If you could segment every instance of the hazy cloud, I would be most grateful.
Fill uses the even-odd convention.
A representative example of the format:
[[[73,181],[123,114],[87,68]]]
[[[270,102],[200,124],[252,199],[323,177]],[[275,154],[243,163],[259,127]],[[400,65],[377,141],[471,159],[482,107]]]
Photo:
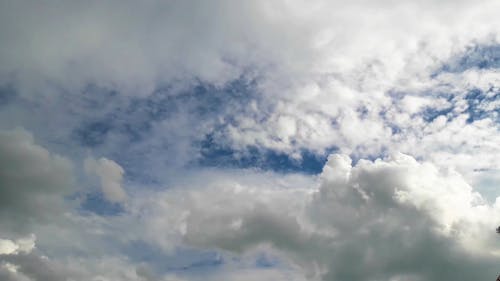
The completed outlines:
[[[101,158],[97,160],[89,157],[85,159],[84,164],[85,171],[90,175],[94,174],[98,176],[100,180],[101,189],[106,199],[114,203],[124,203],[127,199],[127,195],[125,191],[122,186],[122,183],[124,171],[122,167],[112,160],[105,158]]]
[[[310,280],[363,281],[494,280],[500,252],[500,240],[493,230],[500,222],[498,192],[500,164],[500,89],[499,84],[500,4],[497,0],[424,1],[253,1],[249,2],[219,1],[91,1],[84,3],[56,1],[40,3],[1,1],[0,11],[0,279],[12,281],[217,280]],[[108,217],[84,208],[119,206],[118,214]],[[203,251],[214,251],[218,258],[208,263],[191,261],[204,259]],[[276,263],[256,262],[261,252],[276,257]],[[171,258],[179,262],[180,268],[165,266]],[[97,185],[105,200],[95,195]]]

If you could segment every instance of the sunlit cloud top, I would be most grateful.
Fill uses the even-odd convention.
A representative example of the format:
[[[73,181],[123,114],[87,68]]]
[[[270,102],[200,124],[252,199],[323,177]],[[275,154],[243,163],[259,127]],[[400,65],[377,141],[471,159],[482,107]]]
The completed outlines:
[[[289,280],[374,281],[494,280],[499,274],[500,238],[494,231],[500,223],[500,51],[500,1],[489,1],[295,1],[94,1],[75,3],[60,1],[0,1],[0,280],[18,281]]]

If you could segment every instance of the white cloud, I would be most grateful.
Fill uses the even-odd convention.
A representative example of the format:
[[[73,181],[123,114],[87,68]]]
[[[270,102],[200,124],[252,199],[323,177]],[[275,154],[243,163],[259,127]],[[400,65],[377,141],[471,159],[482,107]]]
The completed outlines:
[[[19,247],[13,241],[6,239],[0,239],[0,254],[11,254],[17,251]]]
[[[123,188],[122,183],[124,171],[122,167],[112,160],[105,158],[101,158],[97,160],[89,157],[85,159],[84,164],[85,171],[89,174],[94,174],[98,176],[100,180],[101,189],[106,199],[114,203],[124,203],[128,198],[127,194]]]
[[[391,158],[373,161],[361,160],[354,166],[347,155],[332,155],[318,178],[313,177],[244,171],[193,171],[198,177],[187,176],[174,190],[140,192],[131,197],[126,215],[114,218],[82,217],[75,214],[68,218],[76,224],[66,223],[64,232],[52,236],[62,248],[68,245],[85,253],[85,259],[67,251],[63,257],[55,255],[46,260],[34,253],[5,257],[3,263],[10,263],[9,268],[16,268],[16,273],[6,270],[11,275],[59,278],[72,278],[76,280],[149,280],[199,280],[200,276],[192,274],[178,276],[141,267],[116,254],[110,256],[106,254],[116,251],[116,246],[106,244],[106,237],[112,237],[118,244],[141,239],[170,253],[179,245],[228,251],[244,257],[258,250],[275,252],[281,264],[271,269],[224,265],[219,270],[203,275],[209,280],[232,280],[245,277],[249,280],[380,280],[436,280],[465,280],[495,278],[494,268],[500,259],[500,242],[494,230],[499,222],[500,204],[486,202],[454,170],[441,168],[429,163],[420,163],[409,156],[397,154]],[[40,239],[48,240],[50,229],[44,228]],[[40,247],[46,248],[54,242],[41,241]],[[8,240],[18,245],[23,244],[21,240]]]
[[[466,183],[460,175],[452,170],[441,169],[429,163],[420,163],[409,156],[397,154],[390,159],[373,161],[361,160],[353,167],[350,158],[344,155],[332,155],[321,176],[321,185],[315,192],[307,187],[296,189],[275,189],[263,186],[227,184],[189,191],[167,192],[147,204],[152,221],[157,221],[153,228],[149,227],[143,228],[153,233],[178,227],[177,233],[183,235],[186,243],[201,247],[222,249],[238,253],[245,253],[261,245],[269,245],[284,255],[284,259],[301,266],[308,279],[320,278],[324,280],[428,280],[464,280],[495,278],[494,266],[499,260],[500,242],[494,230],[499,223],[500,205],[488,203]],[[159,223],[165,214],[184,213],[176,221],[167,219]]]
[[[197,1],[179,3],[154,1],[138,6],[133,2],[98,2],[83,6],[71,3],[38,6],[24,3],[6,4],[2,7],[0,40],[6,45],[0,52],[0,75],[5,83],[19,89],[22,95],[33,96],[37,93],[44,93],[55,98],[53,92],[63,87],[64,101],[84,92],[89,84],[131,95],[148,95],[158,88],[174,89],[164,95],[180,94],[174,84],[190,85],[196,81],[221,86],[243,75],[256,79],[254,102],[248,108],[243,105],[213,116],[217,121],[193,120],[180,114],[154,124],[154,134],[149,144],[160,148],[159,140],[175,131],[175,136],[165,141],[181,155],[176,155],[184,165],[194,158],[190,140],[199,141],[206,133],[215,132],[217,142],[237,150],[244,150],[249,146],[276,150],[296,157],[302,149],[322,153],[333,147],[358,156],[373,156],[391,148],[431,160],[428,154],[431,147],[454,149],[450,144],[427,141],[422,133],[422,121],[413,115],[427,105],[440,106],[446,102],[434,95],[418,96],[424,91],[435,88],[450,90],[442,86],[448,83],[456,86],[455,92],[477,86],[483,89],[498,81],[495,71],[471,69],[459,74],[438,74],[442,64],[463,53],[469,46],[498,43],[499,25],[494,13],[499,5],[497,1],[425,1],[417,3],[410,1],[380,1],[375,5],[369,1],[354,1],[317,1],[313,3],[298,1],[235,3],[224,1],[208,4]],[[395,135],[389,125],[395,123],[404,129]],[[389,92],[401,93],[401,100],[394,100]],[[72,130],[75,123],[63,124],[65,130]],[[380,117],[388,111],[390,120]],[[195,122],[197,131],[191,132]],[[38,102],[44,103],[45,98],[39,98]],[[112,139],[113,145],[121,140]]]
[[[0,239],[0,255],[7,255],[21,253],[30,253],[35,247],[35,242],[36,238],[34,234],[30,235],[30,236],[13,241],[8,239]]]
[[[271,245],[288,262],[298,264],[308,279],[361,280],[492,280],[500,246],[492,230],[498,223],[499,202],[488,203],[468,183],[493,186],[498,182],[500,144],[497,100],[476,105],[488,115],[472,121],[466,96],[473,89],[498,91],[499,78],[497,69],[469,69],[440,73],[442,65],[473,46],[500,43],[499,1],[360,1],[254,1],[246,3],[219,1],[207,4],[201,1],[135,3],[131,1],[32,4],[19,1],[0,3],[0,85],[19,94],[10,100],[0,93],[1,128],[26,125],[47,138],[45,144],[62,146],[81,164],[81,144],[71,139],[82,123],[96,121],[121,123],[134,127],[134,120],[116,120],[115,110],[126,112],[137,96],[146,96],[160,88],[162,95],[191,94],[191,85],[201,83],[221,88],[239,77],[254,81],[248,102],[233,101],[220,112],[214,112],[206,119],[192,116],[190,111],[204,106],[203,102],[191,107],[180,102],[161,120],[148,120],[144,126],[151,129],[130,148],[125,136],[111,131],[98,154],[107,155],[105,150],[146,152],[153,173],[164,175],[163,166],[183,167],[200,157],[192,145],[211,132],[215,143],[244,154],[249,146],[282,152],[297,160],[304,149],[322,154],[334,147],[357,158],[400,151],[435,164],[421,163],[403,155],[373,162],[361,160],[354,167],[346,155],[332,155],[319,180],[246,171],[195,171],[174,174],[167,185],[192,186],[160,192],[147,190],[128,195],[123,186],[124,169],[112,159],[84,159],[85,172],[99,177],[102,192],[109,202],[124,203],[126,212],[118,218],[85,217],[64,206],[63,196],[70,194],[73,181],[71,162],[34,143],[33,137],[23,130],[0,132],[0,234],[31,233],[34,224],[57,221],[54,216],[64,215],[66,220],[57,226],[36,227],[40,247],[57,257],[46,258],[32,252],[13,255],[17,250],[34,248],[32,240],[0,239],[0,253],[10,256],[0,264],[0,280],[34,280],[37,273],[52,281],[71,276],[76,280],[123,280],[152,279],[152,275],[124,258],[102,254],[120,252],[104,240],[110,236],[118,244],[143,238],[170,255],[178,245],[214,248],[243,253],[261,244]],[[220,280],[246,278],[291,280],[281,270],[244,269],[229,270],[213,278]],[[118,95],[86,102],[90,84],[102,92],[117,91]],[[83,261],[69,253],[68,247],[92,257]],[[443,113],[430,121],[426,120],[427,109]],[[61,252],[72,261],[61,262]],[[140,118],[156,114],[145,110]],[[490,190],[490,202],[499,193]]]

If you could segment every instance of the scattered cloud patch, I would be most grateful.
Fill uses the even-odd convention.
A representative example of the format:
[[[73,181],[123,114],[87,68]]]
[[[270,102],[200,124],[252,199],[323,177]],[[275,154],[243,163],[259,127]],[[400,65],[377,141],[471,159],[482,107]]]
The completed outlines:
[[[346,280],[361,281],[494,280],[500,252],[498,236],[492,231],[499,223],[498,191],[500,164],[499,90],[500,80],[500,26],[498,1],[368,1],[256,1],[239,3],[223,0],[207,4],[199,1],[137,3],[113,0],[109,2],[36,4],[24,2],[0,3],[0,235],[0,279],[12,281],[59,280],[91,281],[240,280]]]
[[[112,160],[105,158],[101,158],[97,160],[93,158],[89,157],[85,159],[84,164],[85,171],[90,175],[95,175],[99,177],[100,182],[101,190],[105,198],[112,203],[125,203],[128,197],[126,192],[122,186],[122,183],[124,171],[122,167]]]

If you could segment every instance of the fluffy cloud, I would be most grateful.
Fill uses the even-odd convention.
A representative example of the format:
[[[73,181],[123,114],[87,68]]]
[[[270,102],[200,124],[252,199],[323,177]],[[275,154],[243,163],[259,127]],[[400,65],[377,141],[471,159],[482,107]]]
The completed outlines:
[[[6,239],[0,239],[0,276],[1,280],[14,281],[63,281],[67,280],[82,281],[105,281],[122,280],[127,281],[178,280],[169,276],[161,277],[154,274],[147,267],[140,264],[131,263],[126,257],[118,256],[86,257],[82,256],[48,257],[35,248],[35,238],[33,234],[31,236],[14,241]]]
[[[175,212],[182,215],[178,221],[168,220],[154,226],[171,228],[176,224],[186,243],[200,247],[216,248],[238,253],[245,253],[265,244],[283,254],[282,258],[300,266],[308,279],[339,280],[456,280],[492,279],[496,276],[495,265],[499,260],[500,242],[494,230],[499,221],[500,207],[499,203],[489,204],[465,182],[459,174],[452,170],[441,169],[429,163],[420,163],[409,156],[397,153],[390,159],[373,161],[362,160],[352,167],[350,158],[344,155],[332,155],[324,168],[318,189],[272,189],[260,187],[227,185],[179,193],[167,193],[162,197],[157,197],[159,204],[149,204],[157,211],[150,213],[154,219],[155,215]]]
[[[101,189],[106,199],[114,203],[124,203],[127,199],[127,195],[125,191],[122,186],[122,182],[124,171],[122,167],[112,160],[105,158],[101,158],[98,160],[91,158],[86,158],[84,162],[84,166],[85,170],[88,174],[94,174],[98,176],[100,180]]]
[[[216,84],[222,84],[241,75],[244,67],[265,57],[266,44],[275,46],[279,40],[291,41],[286,34],[280,35],[279,30],[285,26],[283,20],[273,23],[274,17],[268,15],[270,7],[263,3],[236,4],[229,1],[208,4],[198,1],[181,3],[153,1],[141,6],[129,0],[127,3],[113,2],[104,3],[94,2],[89,5],[50,3],[36,7],[20,3],[2,5],[2,37],[12,52],[2,52],[0,56],[5,63],[1,70],[2,76],[13,75],[26,86],[35,85],[43,76],[71,89],[77,89],[89,82],[106,87],[114,87],[129,94],[148,94],[161,85],[168,85],[171,81],[197,78]],[[268,24],[275,32],[261,33]],[[29,20],[34,12],[39,15],[38,20]],[[26,18],[23,24],[18,18]],[[66,24],[62,29],[61,22]]]
[[[2,231],[13,230],[20,230],[26,228],[30,223],[46,221],[63,209],[63,196],[69,194],[74,186],[74,182],[72,174],[72,166],[70,161],[60,156],[51,153],[44,148],[34,143],[33,137],[26,131],[20,129],[12,131],[0,131],[0,225],[2,225]]]
[[[12,241],[7,239],[0,239],[0,276],[2,280],[17,281],[29,281],[34,280],[39,281],[52,280],[56,281],[61,280],[65,280],[66,278],[55,271],[47,257],[41,257],[33,253],[32,253],[35,247],[35,236],[31,235],[30,237],[20,239],[16,241]]]
[[[28,253],[32,251],[34,249],[35,245],[35,236],[32,234],[31,236],[24,238],[18,239],[17,241],[13,241],[8,239],[0,239],[0,255],[11,254],[16,254],[20,252]]]
[[[465,109],[462,97],[474,86],[496,85],[495,71],[477,71],[475,63],[483,63],[471,50],[473,46],[494,45],[498,42],[498,23],[493,11],[498,9],[498,1],[470,1],[376,2],[358,0],[347,4],[342,1],[317,1],[313,4],[300,1],[233,3],[226,1],[208,4],[196,0],[181,3],[152,1],[140,6],[133,2],[97,2],[87,5],[52,3],[40,6],[23,3],[2,4],[0,40],[6,45],[0,52],[2,82],[45,110],[33,119],[48,118],[58,136],[67,135],[87,124],[101,124],[94,120],[95,110],[104,119],[115,115],[117,110],[136,101],[120,97],[91,100],[89,107],[83,107],[90,91],[108,91],[135,96],[159,95],[170,96],[195,92],[193,84],[211,85],[220,90],[237,79],[253,82],[247,101],[233,101],[220,112],[210,104],[200,104],[201,110],[212,109],[214,114],[192,118],[185,112],[198,110],[186,104],[175,105],[186,110],[168,110],[170,115],[162,120],[124,120],[125,132],[138,126],[153,128],[137,147],[140,152],[169,147],[183,165],[197,158],[195,146],[209,133],[217,145],[242,152],[251,147],[274,150],[299,160],[302,149],[324,155],[333,148],[360,157],[379,155],[391,149],[448,165],[443,159],[451,157],[459,145],[428,137],[427,122],[420,119],[427,109],[441,110],[447,101],[436,90],[457,93],[456,103],[447,105]],[[125,140],[130,137],[114,132],[107,134],[103,155],[119,145],[130,146]],[[26,126],[38,128],[37,120],[28,120],[32,107],[25,112],[7,112],[6,116],[14,116]],[[472,165],[460,171],[466,173],[483,169],[499,169],[498,164],[489,159],[482,166]],[[498,130],[497,125],[491,124],[480,129],[480,134]],[[152,152],[151,161],[160,164],[167,161]],[[472,143],[464,157],[471,157],[478,152]],[[488,52],[484,62],[494,64],[494,52]],[[498,146],[491,150],[480,154],[485,157],[498,152]],[[473,58],[463,63],[457,58],[463,54]],[[498,107],[488,102],[487,110],[494,113]],[[454,129],[443,126],[442,131],[452,134]],[[58,108],[71,107],[63,115]],[[48,96],[57,110],[47,105]],[[435,92],[424,96],[431,88]],[[227,100],[223,96],[216,104]]]
[[[242,257],[261,251],[275,255],[281,263],[270,269],[224,265],[220,271],[204,274],[210,280],[232,280],[242,278],[242,274],[249,280],[361,280],[469,280],[495,278],[495,267],[500,258],[500,242],[494,230],[499,222],[500,205],[487,203],[454,169],[443,169],[429,163],[419,163],[410,156],[398,154],[383,160],[359,160],[355,166],[347,155],[331,155],[321,174],[317,177],[242,171],[197,171],[198,177],[188,177],[175,190],[141,192],[131,198],[125,214],[117,218],[81,217],[77,214],[71,215],[63,233],[45,228],[40,229],[41,247],[47,250],[55,241],[47,241],[48,237],[57,238],[58,247],[63,248],[71,241],[79,241],[71,247],[87,254],[80,256],[66,251],[46,258],[34,249],[33,239],[1,240],[1,276],[8,280],[110,280],[199,280],[199,275],[179,275],[151,270],[120,255],[118,245],[106,245],[107,238],[122,232],[114,241],[125,244],[135,240],[141,240],[168,253],[180,245],[233,253]]]
[[[76,203],[71,194],[74,179],[71,161],[35,143],[32,135],[22,130],[0,131],[0,254],[0,280],[195,280],[203,278],[218,280],[382,280],[401,281],[494,279],[500,251],[499,238],[492,232],[499,222],[498,190],[500,165],[498,61],[499,28],[498,1],[354,1],[314,1],[288,1],[235,3],[231,1],[151,1],[139,4],[133,1],[93,1],[84,4],[50,1],[42,5],[17,1],[0,3],[0,129],[22,126],[33,132],[38,141],[84,166],[77,170],[79,191],[88,191],[85,174],[97,177],[105,199],[124,208],[117,216],[103,217],[64,206]],[[222,264],[219,271],[194,275],[165,272],[142,264],[123,249],[136,241],[171,256],[181,247],[208,249],[251,256],[258,249],[277,255],[282,263],[269,269]],[[333,150],[341,153],[330,157],[320,176],[286,175],[246,170],[203,169],[203,160],[220,154],[237,161],[247,156],[266,169],[259,157],[268,152],[300,163],[304,151],[323,158]],[[125,170],[132,180],[128,194],[122,186]],[[28,239],[23,242],[22,237],[33,232],[37,235],[37,247]],[[392,154],[392,158],[374,161],[358,160]],[[476,193],[488,189],[488,199]],[[85,156],[102,154],[100,160]]]
[[[410,77],[410,73],[426,69],[452,52],[464,47],[473,40],[491,40],[487,37],[497,30],[496,19],[490,16],[498,4],[494,1],[481,1],[481,5],[471,1],[444,2],[425,1],[421,3],[382,1],[375,4],[362,0],[346,4],[340,1],[318,1],[313,4],[300,1],[291,2],[281,1],[270,3],[263,1],[242,4],[223,1],[207,4],[200,1],[188,1],[182,3],[151,1],[143,6],[130,1],[123,3],[112,1],[106,3],[96,2],[86,5],[53,2],[46,5],[33,5],[26,3],[2,4],[2,40],[8,48],[1,53],[3,75],[13,75],[22,79],[43,74],[62,83],[71,83],[81,86],[88,82],[127,90],[132,93],[148,91],[172,80],[193,77],[219,84],[239,76],[248,68],[255,67],[286,83],[301,76],[300,83],[320,75],[331,74],[349,82],[361,79],[363,88],[374,84],[374,80],[386,76],[388,83]],[[404,77],[398,77],[404,69]],[[38,18],[30,17],[37,12]],[[292,75],[287,82],[286,74]]]

